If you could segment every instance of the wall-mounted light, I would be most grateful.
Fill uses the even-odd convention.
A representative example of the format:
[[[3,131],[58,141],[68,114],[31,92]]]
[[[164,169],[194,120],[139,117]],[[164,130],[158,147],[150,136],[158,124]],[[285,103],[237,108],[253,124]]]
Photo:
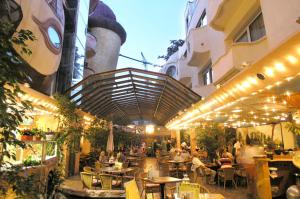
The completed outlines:
[[[260,73],[257,73],[257,78],[261,80],[265,80],[265,78],[264,74]]]

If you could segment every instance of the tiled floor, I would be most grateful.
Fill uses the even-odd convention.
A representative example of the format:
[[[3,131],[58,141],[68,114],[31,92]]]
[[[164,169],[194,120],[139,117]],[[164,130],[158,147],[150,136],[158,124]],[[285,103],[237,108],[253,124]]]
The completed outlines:
[[[229,186],[224,190],[223,186],[204,184],[208,188],[210,192],[215,193],[219,193],[225,196],[226,199],[247,199],[246,195],[247,191],[245,187],[239,187],[236,189],[231,186]],[[82,190],[82,184],[79,176],[76,176],[69,178],[63,183],[62,187],[67,188],[68,188],[79,191]],[[155,158],[146,158],[141,166],[146,173],[150,168],[154,169],[157,169],[157,163]],[[154,198],[160,198],[160,196],[157,192],[157,194],[154,194]]]

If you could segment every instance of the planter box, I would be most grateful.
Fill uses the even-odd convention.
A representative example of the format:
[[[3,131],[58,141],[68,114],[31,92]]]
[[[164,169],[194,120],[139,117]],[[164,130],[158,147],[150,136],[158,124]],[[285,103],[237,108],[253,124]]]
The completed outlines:
[[[49,140],[47,141],[52,140],[53,140],[54,136],[54,134],[46,134],[46,140]]]
[[[33,136],[33,140],[36,141],[41,141],[41,137],[39,136]]]
[[[24,141],[33,141],[33,136],[23,135],[21,135],[21,140]]]

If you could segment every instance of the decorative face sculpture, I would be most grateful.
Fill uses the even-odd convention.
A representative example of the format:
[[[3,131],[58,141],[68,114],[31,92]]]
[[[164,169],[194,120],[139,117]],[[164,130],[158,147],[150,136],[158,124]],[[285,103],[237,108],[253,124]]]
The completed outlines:
[[[19,9],[19,15],[15,15],[20,19],[15,21],[17,24],[17,30],[24,29],[32,31],[37,40],[32,42],[28,42],[28,47],[32,50],[32,55],[28,56],[24,55],[22,57],[34,70],[42,75],[51,75],[57,71],[60,62],[62,47],[65,20],[64,17],[63,0],[6,0],[10,6]],[[14,48],[19,51],[18,47]]]

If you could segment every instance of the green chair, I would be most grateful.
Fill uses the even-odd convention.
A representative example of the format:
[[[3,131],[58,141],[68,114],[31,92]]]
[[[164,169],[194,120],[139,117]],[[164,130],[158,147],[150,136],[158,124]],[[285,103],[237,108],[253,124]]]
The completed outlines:
[[[83,184],[83,188],[91,189],[95,189],[95,187],[93,181],[93,174],[89,172],[82,172],[80,173],[82,184]]]
[[[99,174],[99,178],[102,186],[102,189],[109,190],[113,189],[112,188],[112,176],[107,174]]]

